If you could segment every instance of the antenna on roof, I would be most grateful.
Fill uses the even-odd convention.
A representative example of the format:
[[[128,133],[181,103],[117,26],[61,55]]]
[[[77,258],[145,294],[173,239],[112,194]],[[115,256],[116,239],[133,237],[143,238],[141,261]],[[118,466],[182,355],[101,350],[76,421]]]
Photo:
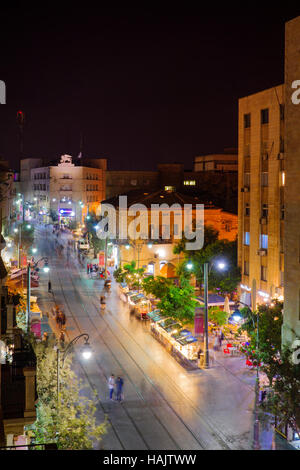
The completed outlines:
[[[79,150],[80,150],[78,157],[76,158],[81,159],[83,158],[83,134],[84,133],[80,132],[80,144],[79,148],[80,146]]]

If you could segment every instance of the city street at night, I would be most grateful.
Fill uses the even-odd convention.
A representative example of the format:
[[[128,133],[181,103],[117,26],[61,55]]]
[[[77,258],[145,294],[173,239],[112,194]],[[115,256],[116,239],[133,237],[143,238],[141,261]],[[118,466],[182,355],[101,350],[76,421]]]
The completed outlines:
[[[103,442],[104,448],[120,449],[251,449],[255,373],[245,370],[245,361],[238,358],[221,359],[208,370],[186,371],[156,340],[150,333],[148,322],[140,321],[130,314],[128,308],[119,298],[117,285],[113,283],[112,291],[107,294],[107,307],[104,313],[100,312],[99,298],[103,287],[103,280],[88,279],[85,267],[81,267],[73,251],[68,259],[63,255],[55,256],[53,230],[39,226],[36,230],[38,234],[39,253],[49,259],[54,302],[48,293],[46,280],[42,281],[38,296],[43,312],[48,311],[56,304],[63,306],[67,318],[66,329],[68,340],[83,332],[88,333],[94,354],[90,364],[82,363],[79,372],[90,385],[98,390],[101,401],[99,412],[100,419],[107,413],[110,424],[109,431]],[[123,404],[109,402],[107,380],[111,373],[122,376],[125,383],[124,387],[125,399]],[[64,233],[61,238],[68,238]]]

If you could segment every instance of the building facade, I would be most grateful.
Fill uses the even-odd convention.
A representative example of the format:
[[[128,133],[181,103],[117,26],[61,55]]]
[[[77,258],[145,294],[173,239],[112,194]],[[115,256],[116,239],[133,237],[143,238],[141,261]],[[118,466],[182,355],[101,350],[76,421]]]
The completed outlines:
[[[286,175],[285,200],[285,226],[284,249],[285,257],[284,261],[285,265],[284,288],[285,292],[284,301],[284,306],[283,343],[290,344],[296,336],[300,337],[300,135],[299,131],[300,125],[300,102],[299,98],[300,94],[299,90],[300,82],[300,52],[299,48],[300,40],[300,16],[286,23],[285,40],[285,101],[286,105],[285,118],[285,157],[286,167],[285,171]]]
[[[78,222],[82,222],[89,212],[96,212],[100,202],[105,198],[105,182],[106,160],[102,159],[85,160],[79,165],[72,162],[72,157],[68,155],[63,155],[57,165],[30,167],[30,181],[28,174],[27,165],[23,164],[21,167],[21,180],[25,187],[25,181],[28,189],[25,192],[27,200],[33,202],[34,206],[35,212],[44,222],[48,222],[51,215],[55,214],[62,223],[68,224],[72,221]],[[22,168],[27,169],[23,175]]]
[[[238,172],[238,156],[237,152],[233,149],[229,149],[222,154],[213,154],[201,156],[196,156],[194,162],[194,171],[196,172],[198,171],[203,172],[207,171],[234,172]]]
[[[238,261],[242,272],[241,299],[255,308],[257,303],[261,303],[273,297],[283,298],[284,272],[284,259],[283,250],[285,203],[284,197],[285,175],[284,142],[284,86],[282,85],[239,99],[239,149],[238,156],[239,162],[238,185],[238,208],[239,222]]]

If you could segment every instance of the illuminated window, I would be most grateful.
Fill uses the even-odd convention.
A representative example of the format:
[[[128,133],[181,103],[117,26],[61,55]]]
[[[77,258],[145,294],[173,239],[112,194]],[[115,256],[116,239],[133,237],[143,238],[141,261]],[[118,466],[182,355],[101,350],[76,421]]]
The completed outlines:
[[[244,232],[244,245],[249,246],[250,244],[250,232]]]
[[[285,172],[281,172],[280,175],[280,186],[285,186]]]
[[[196,181],[194,180],[185,180],[184,183],[184,185],[190,186],[194,186],[196,185]]]
[[[175,187],[173,186],[165,186],[164,190],[167,191],[171,192],[175,191]]]

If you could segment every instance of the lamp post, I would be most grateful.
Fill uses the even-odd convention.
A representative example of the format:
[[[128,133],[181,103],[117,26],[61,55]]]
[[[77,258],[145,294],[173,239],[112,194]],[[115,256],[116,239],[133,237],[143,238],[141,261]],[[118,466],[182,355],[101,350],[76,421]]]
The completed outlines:
[[[29,330],[29,325],[30,309],[30,305],[31,285],[31,268],[34,267],[33,268],[37,267],[40,261],[44,261],[44,272],[49,272],[48,259],[49,258],[43,257],[40,259],[31,266],[30,262],[29,264],[28,262],[27,269],[27,298],[26,315],[26,319],[27,333]]]
[[[59,378],[60,370],[60,353],[62,352],[63,353],[62,362],[62,369],[66,358],[73,346],[77,343],[80,338],[85,338],[85,342],[82,348],[81,349],[81,353],[82,357],[86,360],[90,359],[92,355],[92,349],[89,343],[89,336],[87,333],[83,333],[73,338],[73,339],[68,345],[65,350],[60,350],[59,346],[58,345],[56,346],[57,356],[57,408],[59,408],[59,398],[60,382]]]
[[[259,315],[257,311],[256,318],[257,327],[256,336],[256,341],[257,359],[256,372],[255,395],[255,418],[254,431],[254,435],[253,450],[260,450],[259,435],[259,426],[258,411],[259,389],[259,359],[258,355],[259,351]],[[255,328],[254,317],[255,315],[251,308],[246,304],[239,300],[237,304],[241,304],[246,307],[247,307],[251,314],[251,321],[252,319],[254,330]],[[237,307],[234,312],[240,313]]]

